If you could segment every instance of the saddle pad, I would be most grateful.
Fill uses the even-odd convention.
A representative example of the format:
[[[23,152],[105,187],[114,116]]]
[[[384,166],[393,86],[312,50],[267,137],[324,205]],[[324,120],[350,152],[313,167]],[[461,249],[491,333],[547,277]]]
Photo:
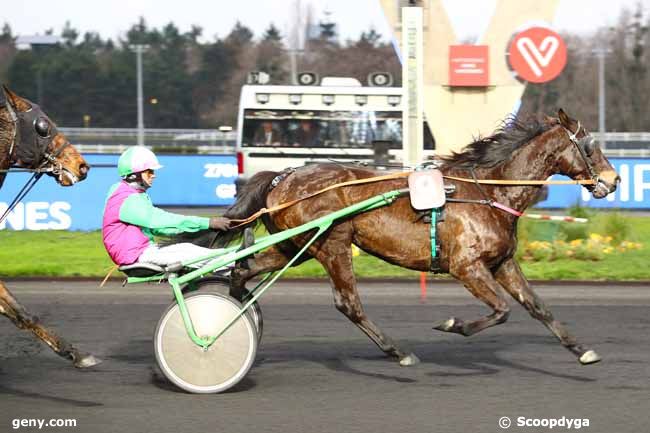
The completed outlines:
[[[423,170],[411,173],[408,178],[409,189],[411,204],[416,210],[424,210],[442,207],[445,203],[445,193],[442,173],[438,170]]]

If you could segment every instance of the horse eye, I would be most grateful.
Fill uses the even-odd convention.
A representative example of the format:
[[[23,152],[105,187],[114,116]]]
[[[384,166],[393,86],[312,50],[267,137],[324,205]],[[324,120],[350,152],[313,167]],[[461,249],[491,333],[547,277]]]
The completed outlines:
[[[35,129],[39,136],[45,138],[49,137],[50,133],[50,124],[47,119],[43,117],[39,117],[36,121],[34,125]]]

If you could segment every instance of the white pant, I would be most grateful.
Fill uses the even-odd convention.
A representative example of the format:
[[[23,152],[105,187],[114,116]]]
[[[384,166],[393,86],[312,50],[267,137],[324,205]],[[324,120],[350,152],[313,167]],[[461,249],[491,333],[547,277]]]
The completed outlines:
[[[211,249],[202,247],[189,243],[179,243],[161,247],[153,243],[144,250],[138,259],[138,262],[151,263],[161,266],[165,266],[180,262],[185,262],[203,257],[210,254],[218,252],[221,249]],[[187,267],[197,268],[201,267],[213,261],[217,261],[221,260],[226,256],[220,256],[214,259],[206,260],[189,265]],[[234,263],[227,265],[219,269],[223,269],[234,266]]]

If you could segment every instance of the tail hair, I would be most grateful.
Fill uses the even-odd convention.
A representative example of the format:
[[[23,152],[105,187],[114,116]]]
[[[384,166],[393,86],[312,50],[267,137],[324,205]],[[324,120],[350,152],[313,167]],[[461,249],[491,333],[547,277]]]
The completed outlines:
[[[223,216],[232,219],[244,219],[248,217],[266,206],[266,198],[270,184],[279,173],[270,171],[264,171],[256,174],[247,181],[238,193],[235,203],[227,209]],[[244,228],[251,227],[257,225],[257,220],[245,225],[223,232],[216,232],[212,230],[203,230],[191,233],[182,233],[169,238],[162,245],[173,244],[183,242],[189,242],[201,246],[211,248],[222,248],[241,238]]]
[[[255,213],[266,206],[266,198],[272,181],[278,176],[279,172],[269,171],[263,171],[256,174],[247,181],[238,193],[235,203],[225,212],[224,217],[232,219],[244,219]],[[219,248],[227,245],[236,240],[240,239],[245,228],[258,225],[259,220],[247,224],[230,230],[216,237],[213,243],[212,247]]]

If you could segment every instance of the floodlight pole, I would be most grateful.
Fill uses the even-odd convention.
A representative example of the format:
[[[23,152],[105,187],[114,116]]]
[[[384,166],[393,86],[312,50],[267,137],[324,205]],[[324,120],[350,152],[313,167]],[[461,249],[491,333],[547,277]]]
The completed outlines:
[[[138,132],[137,139],[137,143],[140,147],[144,145],[144,132],[143,109],[143,87],[142,64],[142,55],[149,47],[148,45],[140,44],[133,44],[128,47],[136,53],[137,73],[137,120],[137,128]]]

